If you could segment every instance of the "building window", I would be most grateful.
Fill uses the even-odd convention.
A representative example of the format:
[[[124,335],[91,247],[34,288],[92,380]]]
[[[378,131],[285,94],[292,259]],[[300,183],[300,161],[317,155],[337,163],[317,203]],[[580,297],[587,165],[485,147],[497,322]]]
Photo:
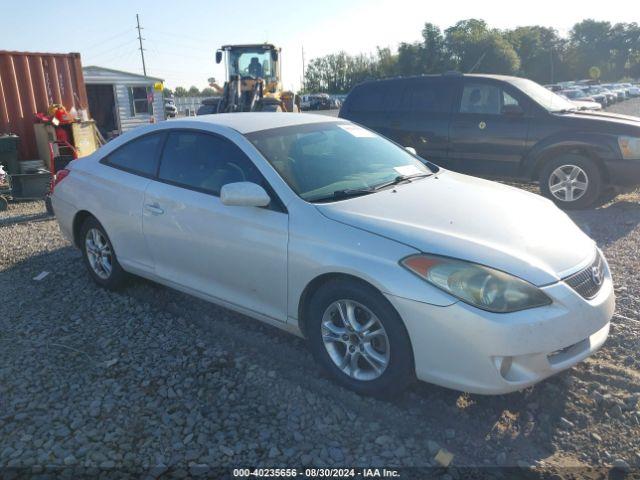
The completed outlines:
[[[153,96],[151,87],[129,87],[129,95],[131,102],[131,112],[132,116],[144,114],[151,115],[153,114],[152,101]]]

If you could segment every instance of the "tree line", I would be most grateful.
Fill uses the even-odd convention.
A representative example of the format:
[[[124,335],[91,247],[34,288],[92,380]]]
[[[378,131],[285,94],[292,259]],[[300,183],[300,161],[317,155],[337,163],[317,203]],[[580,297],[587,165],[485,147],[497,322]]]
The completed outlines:
[[[206,87],[201,90],[195,86],[191,86],[188,90],[183,87],[179,86],[172,90],[168,88],[164,88],[163,92],[165,97],[175,96],[176,97],[209,97],[216,96],[215,91],[210,87]]]
[[[482,19],[469,19],[460,21],[443,31],[433,23],[425,23],[420,41],[400,44],[395,52],[388,48],[378,48],[374,54],[350,55],[342,51],[311,60],[305,72],[303,90],[307,92],[347,93],[353,86],[365,80],[390,76],[438,73],[454,70],[466,73],[490,73],[522,76],[541,83],[550,83],[587,78],[596,78],[609,81],[640,77],[640,26],[636,23],[616,23],[588,19],[574,25],[567,37],[561,37],[555,29],[542,26],[526,26],[505,30],[492,28]]]

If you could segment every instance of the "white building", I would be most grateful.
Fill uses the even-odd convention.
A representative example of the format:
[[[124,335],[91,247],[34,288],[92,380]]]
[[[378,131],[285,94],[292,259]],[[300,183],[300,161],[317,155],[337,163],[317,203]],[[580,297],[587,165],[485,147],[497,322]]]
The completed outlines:
[[[84,81],[86,86],[90,115],[95,121],[103,136],[107,138],[120,134],[138,126],[165,120],[163,95],[162,91],[154,90],[154,85],[163,81],[162,79],[116,70],[95,66],[88,66],[83,68]]]

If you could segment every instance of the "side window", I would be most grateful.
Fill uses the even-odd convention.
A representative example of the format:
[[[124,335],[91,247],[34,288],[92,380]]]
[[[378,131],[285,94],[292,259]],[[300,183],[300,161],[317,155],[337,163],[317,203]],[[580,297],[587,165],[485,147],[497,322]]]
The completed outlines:
[[[166,142],[160,164],[159,179],[181,186],[212,194],[219,195],[222,186],[229,183],[246,181],[263,184],[262,177],[252,161],[232,142],[210,134],[188,131],[177,131],[170,133]]]
[[[519,106],[519,102],[509,94],[507,92],[503,91],[502,93],[503,101],[502,105],[515,105]]]
[[[485,84],[475,84],[471,83],[464,86],[460,107],[460,113],[500,114],[501,110],[502,90],[497,86]]]
[[[450,90],[444,85],[434,82],[426,82],[417,82],[409,84],[405,89],[400,108],[403,111],[442,113],[448,112],[450,108]]]
[[[129,142],[118,148],[106,157],[105,163],[131,172],[149,176],[155,175],[157,169],[159,148],[164,134],[151,134],[140,137]]]
[[[151,89],[148,87],[129,87],[129,93],[131,104],[131,115],[133,116],[143,114],[152,114],[152,104],[150,101],[150,95],[152,95]]]

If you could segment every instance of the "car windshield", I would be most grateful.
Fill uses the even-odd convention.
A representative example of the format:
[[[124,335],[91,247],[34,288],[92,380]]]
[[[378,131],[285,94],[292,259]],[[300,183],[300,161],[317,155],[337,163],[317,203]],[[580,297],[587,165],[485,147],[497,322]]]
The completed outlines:
[[[275,77],[274,64],[271,55],[271,51],[260,48],[236,48],[229,51],[229,71],[230,75],[237,75],[244,77],[263,78],[268,81],[274,81]]]
[[[519,89],[531,98],[542,107],[551,112],[556,112],[576,109],[575,105],[568,100],[540,85],[530,80],[521,78],[515,78],[510,80],[510,83]]]
[[[297,125],[253,132],[245,135],[263,155],[285,181],[302,199],[311,202],[338,200],[348,196],[375,192],[377,188],[410,178],[429,176],[433,172],[414,156],[403,148],[367,129],[347,122],[324,122],[322,123]]]

